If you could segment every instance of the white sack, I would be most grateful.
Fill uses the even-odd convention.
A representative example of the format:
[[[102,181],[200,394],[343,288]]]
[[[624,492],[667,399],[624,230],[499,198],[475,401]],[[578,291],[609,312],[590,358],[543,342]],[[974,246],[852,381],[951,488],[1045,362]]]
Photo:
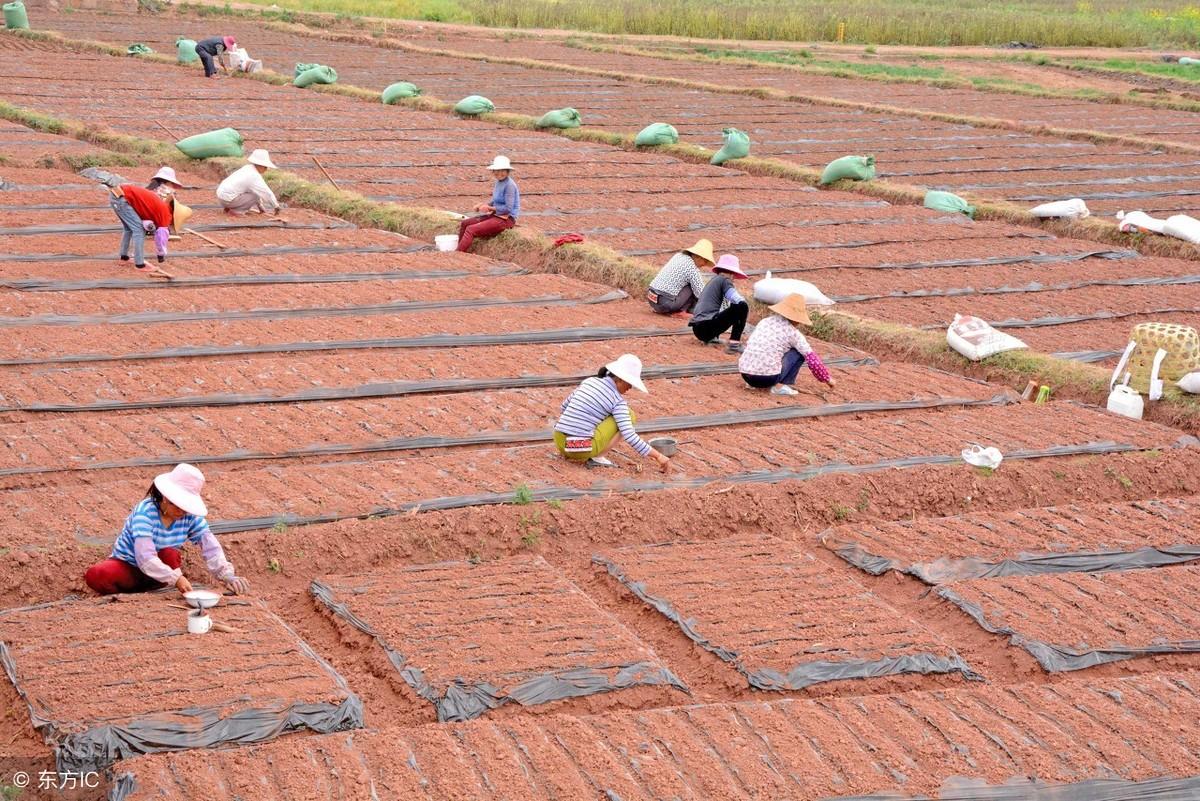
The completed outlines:
[[[1120,210],[1116,215],[1119,222],[1118,227],[1121,232],[1126,232],[1143,230],[1161,234],[1167,221],[1155,218],[1141,211],[1124,212]]]
[[[768,271],[766,276],[754,284],[753,295],[756,300],[769,305],[780,302],[786,297],[793,294],[798,294],[804,297],[806,304],[812,306],[828,306],[835,305],[835,301],[827,297],[814,285],[806,281],[795,279],[773,278]]]
[[[1042,204],[1031,209],[1030,213],[1036,217],[1049,218],[1060,218],[1079,219],[1088,217],[1091,213],[1082,199],[1075,198],[1063,201],[1055,201]]]
[[[975,317],[956,314],[954,320],[947,330],[947,343],[954,350],[972,361],[978,361],[998,353],[1028,347],[1022,341],[1008,334],[998,331],[981,319]]]
[[[1200,221],[1187,215],[1174,215],[1167,218],[1161,233],[1195,244],[1200,244]]]

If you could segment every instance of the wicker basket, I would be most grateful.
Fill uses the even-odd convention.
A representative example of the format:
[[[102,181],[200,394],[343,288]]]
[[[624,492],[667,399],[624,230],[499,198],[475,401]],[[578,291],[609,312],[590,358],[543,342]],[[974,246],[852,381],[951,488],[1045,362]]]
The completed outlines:
[[[1195,328],[1182,325],[1156,322],[1138,324],[1133,328],[1130,339],[1136,344],[1125,371],[1131,374],[1130,387],[1141,393],[1149,392],[1154,359],[1159,348],[1169,353],[1161,365],[1158,378],[1173,383],[1190,372],[1200,370],[1200,335]]]

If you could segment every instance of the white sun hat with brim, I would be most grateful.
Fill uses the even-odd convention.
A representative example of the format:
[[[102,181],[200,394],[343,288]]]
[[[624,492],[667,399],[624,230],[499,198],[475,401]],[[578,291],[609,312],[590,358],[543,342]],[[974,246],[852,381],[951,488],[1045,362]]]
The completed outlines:
[[[247,161],[251,164],[264,167],[268,169],[277,169],[276,165],[271,160],[267,149],[255,149],[248,158]]]
[[[624,354],[605,366],[610,374],[625,381],[635,388],[644,393],[649,393],[641,378],[642,362],[638,357],[632,354]]]
[[[188,463],[181,463],[168,473],[159,474],[154,480],[154,485],[168,501],[189,514],[202,517],[207,516],[207,508],[201,497],[205,479],[200,470]]]
[[[162,166],[152,178],[168,182],[182,189],[183,185],[178,179],[175,170],[168,166]]]
[[[514,171],[512,165],[508,157],[501,155],[497,155],[487,169],[493,171],[501,170],[508,171]]]

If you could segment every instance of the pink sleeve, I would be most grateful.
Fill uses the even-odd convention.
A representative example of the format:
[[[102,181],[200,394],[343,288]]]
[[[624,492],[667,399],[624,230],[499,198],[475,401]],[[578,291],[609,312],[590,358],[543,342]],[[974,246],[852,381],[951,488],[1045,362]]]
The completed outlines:
[[[134,541],[134,552],[138,568],[147,576],[162,583],[173,585],[182,575],[182,571],[170,568],[159,558],[152,539],[148,537],[136,537]]]
[[[210,572],[216,579],[223,581],[235,575],[234,567],[226,558],[222,547],[214,535],[206,527],[201,536],[201,551]]]
[[[169,240],[169,229],[165,227],[156,228],[154,239],[157,256],[167,256],[167,244]]]
[[[828,384],[831,379],[830,372],[816,352],[812,351],[804,357],[811,373],[818,381]]]

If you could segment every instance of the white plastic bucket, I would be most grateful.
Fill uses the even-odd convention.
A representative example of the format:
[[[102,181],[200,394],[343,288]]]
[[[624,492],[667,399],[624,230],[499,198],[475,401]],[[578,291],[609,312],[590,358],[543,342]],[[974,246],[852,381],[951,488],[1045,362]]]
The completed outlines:
[[[456,251],[458,244],[458,235],[448,234],[446,235],[439,235],[435,236],[435,244],[438,250],[444,252]]]

